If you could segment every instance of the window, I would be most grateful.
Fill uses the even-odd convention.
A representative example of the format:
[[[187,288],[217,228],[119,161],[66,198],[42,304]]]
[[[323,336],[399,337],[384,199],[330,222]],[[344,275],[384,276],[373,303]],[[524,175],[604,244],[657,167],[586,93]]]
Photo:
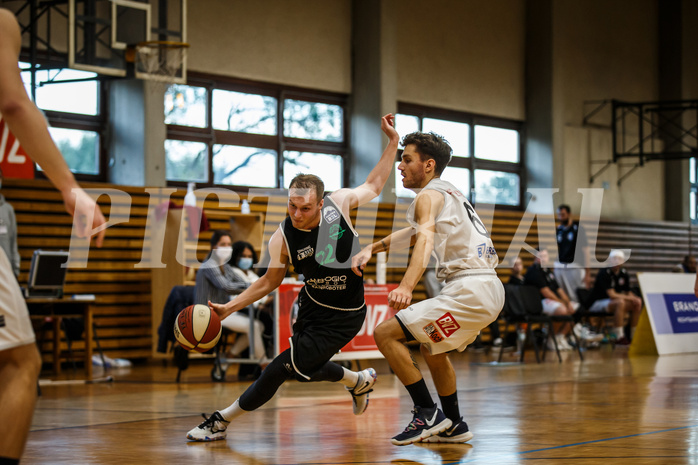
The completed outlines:
[[[51,136],[64,157],[68,166],[79,179],[100,180],[105,179],[103,162],[105,153],[102,147],[102,136],[105,126],[101,103],[101,84],[95,73],[66,69],[43,69],[39,67],[36,71],[35,103],[44,113],[47,119]],[[21,75],[28,95],[32,96],[30,64],[20,61]]]
[[[522,180],[523,167],[521,149],[523,124],[519,122],[400,103],[396,117],[396,129],[401,137],[413,131],[433,132],[444,137],[453,150],[451,161],[442,174],[442,179],[451,182],[474,203],[489,203],[520,208],[523,189]],[[400,174],[396,165],[396,196],[401,197],[414,197],[414,193],[402,187]]]
[[[284,164],[283,168],[284,178],[284,188],[288,188],[292,179],[298,174],[312,172],[321,178],[325,185],[326,191],[334,191],[342,188],[342,180],[343,166],[342,157],[337,155],[291,151],[286,151],[284,154]]]
[[[689,212],[690,218],[693,223],[698,223],[698,178],[696,158],[689,158],[689,180],[690,184],[689,205],[690,210]]]
[[[277,153],[272,150],[250,147],[223,145],[214,145],[213,164],[214,184],[266,187],[272,188],[276,187]]]
[[[342,188],[347,177],[344,172],[347,157],[345,111],[347,96],[237,80],[198,78],[193,74],[186,85],[171,85],[165,93],[165,121],[169,135],[165,147],[167,162],[167,179],[174,184],[191,181],[207,185],[222,185],[243,188],[251,187],[286,188],[295,174],[312,172],[322,177],[327,189],[331,191]]]

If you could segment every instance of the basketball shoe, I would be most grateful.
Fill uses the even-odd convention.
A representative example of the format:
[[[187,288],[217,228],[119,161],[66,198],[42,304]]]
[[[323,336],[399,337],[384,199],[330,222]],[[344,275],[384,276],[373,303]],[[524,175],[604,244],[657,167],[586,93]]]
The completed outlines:
[[[429,409],[415,406],[413,411],[413,419],[408,425],[403,432],[393,437],[391,441],[393,445],[406,445],[421,441],[446,430],[451,427],[452,421],[446,417],[436,405]]]
[[[187,433],[187,438],[194,441],[207,442],[211,441],[222,440],[226,438],[226,429],[229,421],[224,420],[220,413],[217,411],[207,418],[205,414],[202,414],[205,420],[198,426]]]
[[[345,387],[352,394],[353,406],[353,412],[356,416],[361,414],[367,409],[369,398],[369,393],[372,392],[372,387],[376,381],[377,375],[373,368],[368,368],[359,372],[358,373],[358,381],[354,388]]]
[[[436,435],[434,435],[422,440],[422,442],[433,443],[464,443],[472,439],[473,435],[469,430],[467,423],[461,418],[455,425]]]

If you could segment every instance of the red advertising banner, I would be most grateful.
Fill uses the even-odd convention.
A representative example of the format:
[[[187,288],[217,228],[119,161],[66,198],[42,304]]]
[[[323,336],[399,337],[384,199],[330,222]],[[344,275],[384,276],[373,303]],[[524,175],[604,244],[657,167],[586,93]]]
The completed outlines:
[[[15,137],[10,131],[1,114],[0,117],[0,167],[5,178],[21,178],[34,179],[34,163],[28,156]]]
[[[365,299],[367,306],[367,312],[364,324],[358,334],[332,360],[352,360],[382,357],[375,344],[373,334],[375,327],[395,314],[394,310],[388,306],[388,295],[390,291],[396,288],[396,284],[379,285],[373,284],[365,284]],[[283,284],[277,289],[276,308],[276,332],[277,354],[289,348],[289,339],[292,334],[292,326],[297,314],[297,296],[303,284]]]

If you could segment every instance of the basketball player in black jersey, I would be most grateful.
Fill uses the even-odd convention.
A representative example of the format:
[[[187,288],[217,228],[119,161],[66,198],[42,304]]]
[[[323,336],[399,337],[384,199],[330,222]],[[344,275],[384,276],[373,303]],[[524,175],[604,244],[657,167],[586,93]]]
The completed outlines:
[[[349,219],[350,211],[370,201],[379,195],[392,170],[400,138],[394,128],[394,117],[390,113],[382,118],[381,127],[390,140],[381,157],[363,185],[353,189],[341,189],[329,195],[324,195],[324,183],[315,175],[297,175],[289,186],[288,215],[269,241],[270,264],[266,273],[235,299],[225,304],[209,303],[222,319],[260,299],[279,287],[291,263],[296,271],[304,276],[304,285],[299,294],[299,309],[290,343],[291,347],[277,356],[265,369],[258,380],[251,386],[229,407],[215,412],[202,423],[187,434],[188,439],[196,441],[210,441],[224,439],[229,422],[244,413],[258,408],[271,399],[279,387],[288,379],[294,378],[300,381],[330,381],[343,383],[352,395],[355,415],[363,414],[368,403],[368,396],[377,375],[371,367],[356,373],[330,361],[331,357],[349,342],[361,330],[366,312],[362,278],[351,271],[351,256],[360,250],[357,235]]]

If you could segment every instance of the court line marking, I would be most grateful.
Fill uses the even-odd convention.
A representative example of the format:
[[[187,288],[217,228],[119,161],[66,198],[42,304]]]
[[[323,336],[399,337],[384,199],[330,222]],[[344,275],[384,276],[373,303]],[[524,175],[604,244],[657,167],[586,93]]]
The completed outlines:
[[[697,428],[698,425],[690,425],[688,426],[680,427],[635,434],[609,438],[587,441],[576,443],[556,446],[544,448],[510,453],[492,457],[478,457],[461,461],[444,463],[443,465],[452,465],[472,462],[476,460],[481,460],[485,459],[490,460],[506,457],[526,454],[572,447],[609,441],[641,436],[669,432],[693,428]]]

